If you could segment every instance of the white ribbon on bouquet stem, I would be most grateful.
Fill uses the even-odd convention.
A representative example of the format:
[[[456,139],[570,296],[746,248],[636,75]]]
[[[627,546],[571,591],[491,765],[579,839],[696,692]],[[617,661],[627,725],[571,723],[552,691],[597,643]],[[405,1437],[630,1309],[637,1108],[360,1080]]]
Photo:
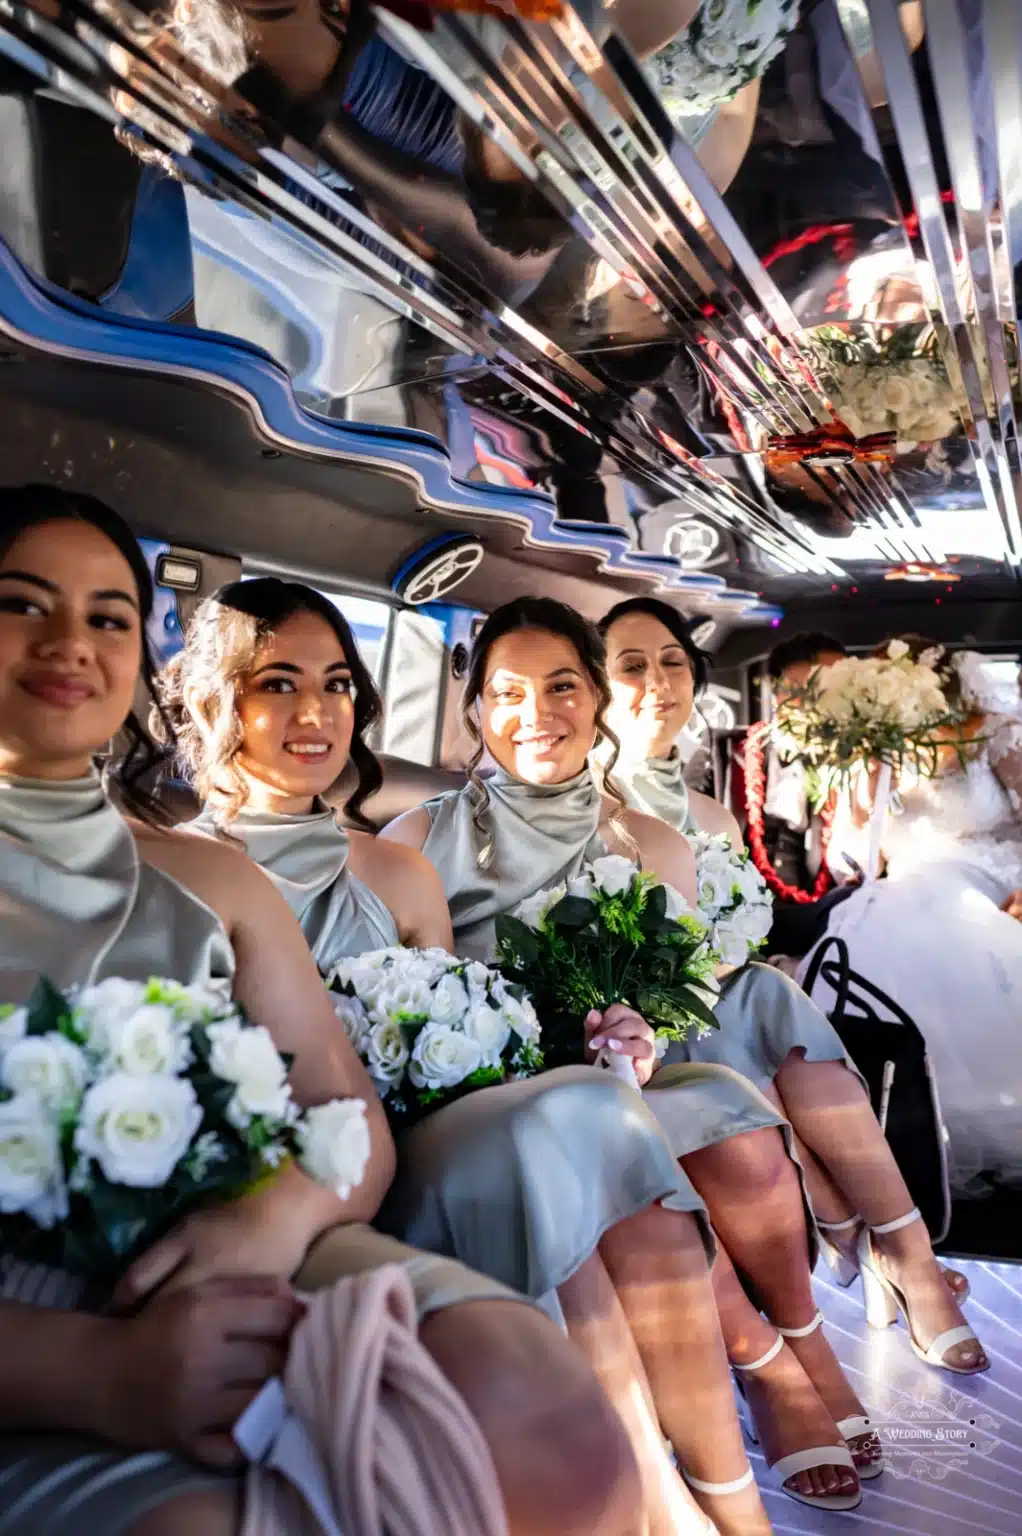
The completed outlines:
[[[884,763],[880,765],[869,824],[869,847],[867,871],[867,880],[872,883],[878,878],[881,852],[886,829],[891,797],[892,771],[890,764]]]

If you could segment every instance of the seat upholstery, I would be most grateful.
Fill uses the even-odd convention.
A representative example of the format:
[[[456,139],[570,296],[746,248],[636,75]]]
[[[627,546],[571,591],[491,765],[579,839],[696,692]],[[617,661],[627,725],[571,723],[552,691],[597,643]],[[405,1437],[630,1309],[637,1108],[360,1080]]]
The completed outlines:
[[[438,794],[461,787],[465,782],[464,774],[438,768],[431,768],[396,757],[381,755],[379,759],[385,779],[380,791],[365,804],[364,811],[381,829],[402,814]],[[175,826],[193,819],[200,810],[198,798],[188,784],[178,779],[163,779],[155,795]],[[323,798],[339,811],[355,786],[355,775],[350,765]]]

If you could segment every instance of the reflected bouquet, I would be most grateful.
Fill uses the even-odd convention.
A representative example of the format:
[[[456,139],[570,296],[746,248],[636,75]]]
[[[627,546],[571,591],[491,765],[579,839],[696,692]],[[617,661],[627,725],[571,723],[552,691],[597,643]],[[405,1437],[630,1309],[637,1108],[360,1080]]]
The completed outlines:
[[[288,1078],[290,1060],[278,1052],[267,1029],[251,1025],[236,1007],[211,991],[156,978],[144,984],[114,978],[65,994],[41,979],[26,1007],[0,1007],[0,1251],[9,1257],[56,1266],[94,1280],[113,1281],[135,1258],[201,1203],[234,1199],[270,1177],[291,1157],[344,1200],[362,1180],[371,1148],[364,1100],[346,1099],[301,1111],[292,1099]]]
[[[781,755],[800,756],[817,770],[824,787],[846,783],[856,765],[886,767],[902,773],[907,763],[924,778],[936,773],[939,748],[949,742],[939,734],[961,724],[963,715],[950,707],[935,667],[942,653],[936,647],[913,660],[909,646],[903,640],[893,640],[884,657],[846,658],[814,672],[803,687],[789,691],[778,712],[777,733]]]
[[[457,959],[441,949],[388,948],[343,961],[328,979],[337,1014],[374,1083],[395,1129],[405,1128],[456,1099],[474,1090],[536,1075],[544,1065],[538,1018],[525,991],[478,962]]]
[[[746,851],[736,852],[727,836],[696,832],[687,835],[696,857],[699,912],[709,925],[709,944],[721,964],[740,967],[764,945],[773,921],[773,896]]]
[[[572,882],[543,890],[497,921],[496,930],[503,975],[528,990],[543,1021],[544,1056],[547,1067],[581,1063],[585,1055],[584,1019],[591,1010],[605,1011],[615,1001],[632,1006],[654,1026],[661,1045],[717,1026],[713,1013],[719,991],[713,975],[716,958],[707,942],[707,924],[672,887],[659,883],[627,858],[612,855],[594,861]]]

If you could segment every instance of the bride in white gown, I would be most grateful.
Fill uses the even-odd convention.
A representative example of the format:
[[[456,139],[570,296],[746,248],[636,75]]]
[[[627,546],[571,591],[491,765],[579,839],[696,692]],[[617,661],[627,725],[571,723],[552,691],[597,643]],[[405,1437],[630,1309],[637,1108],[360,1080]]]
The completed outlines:
[[[994,1174],[1001,1181],[1022,1184],[1022,924],[1011,912],[1022,911],[1022,708],[1017,692],[1006,699],[984,676],[979,655],[965,651],[952,658],[949,685],[971,711],[964,765],[953,748],[943,750],[936,778],[903,777],[883,842],[887,878],[865,884],[832,913],[826,935],[838,935],[848,944],[852,968],[880,987],[914,1018],[927,1041],[949,1138],[949,1170],[952,1188],[958,1194],[979,1193],[978,1174]],[[866,867],[867,820],[863,778],[836,817],[830,846],[832,861],[847,852]],[[827,1006],[827,987],[818,983],[818,1003]]]

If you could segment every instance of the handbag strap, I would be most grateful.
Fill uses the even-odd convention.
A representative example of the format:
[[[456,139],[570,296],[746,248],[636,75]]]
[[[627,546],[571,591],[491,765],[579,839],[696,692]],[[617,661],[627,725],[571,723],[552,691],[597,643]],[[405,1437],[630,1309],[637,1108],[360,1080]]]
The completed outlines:
[[[818,979],[822,978],[835,992],[835,1002],[828,1016],[835,1026],[849,1017],[849,1004],[857,1010],[857,1022],[887,1023],[896,1022],[925,1047],[925,1040],[915,1021],[904,1008],[873,982],[851,968],[848,947],[844,940],[832,935],[822,942],[814,954],[803,983],[803,989],[810,997]],[[827,959],[827,952],[833,946],[837,955],[837,961]],[[873,1004],[877,1004],[892,1017],[884,1019]]]

